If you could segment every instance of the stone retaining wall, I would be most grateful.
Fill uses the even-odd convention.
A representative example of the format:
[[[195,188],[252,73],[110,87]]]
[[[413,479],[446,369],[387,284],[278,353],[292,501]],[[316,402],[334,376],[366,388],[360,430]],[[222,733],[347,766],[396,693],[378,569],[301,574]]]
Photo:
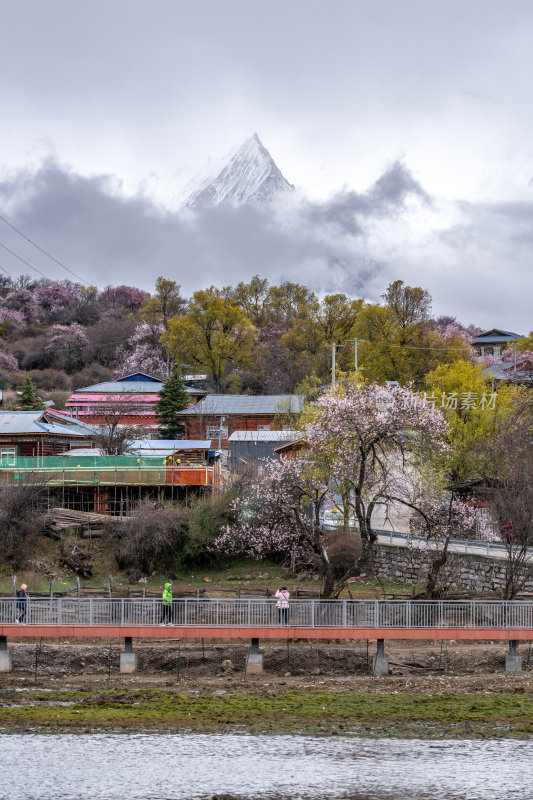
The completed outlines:
[[[450,553],[446,565],[442,568],[439,582],[445,589],[462,590],[477,592],[501,592],[505,584],[505,561],[475,554]],[[416,550],[409,547],[402,547],[380,544],[376,546],[374,565],[374,574],[378,577],[397,583],[424,586],[427,576],[430,559],[433,554]],[[530,567],[522,591],[533,592],[533,568]]]

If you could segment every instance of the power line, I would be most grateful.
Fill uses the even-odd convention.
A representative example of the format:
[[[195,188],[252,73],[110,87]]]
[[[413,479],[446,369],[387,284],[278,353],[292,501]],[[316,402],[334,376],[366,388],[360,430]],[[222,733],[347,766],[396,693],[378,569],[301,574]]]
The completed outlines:
[[[359,339],[359,341],[366,341],[370,344],[376,346],[410,349],[429,350],[433,350],[449,352],[451,351],[464,352],[464,348],[460,347],[432,346],[426,345],[428,346],[405,345],[395,344],[387,342],[373,342],[366,340]],[[466,341],[465,342],[465,346],[470,346]],[[354,340],[349,340],[350,344]],[[341,345],[346,347],[346,344]]]
[[[79,280],[86,285],[88,285],[88,283],[70,268],[39,245],[17,227],[7,220],[4,216],[0,214],[0,219],[13,230],[32,245],[38,250],[67,271]]]
[[[0,246],[27,266],[39,274],[44,278],[48,280],[52,280],[40,270],[25,259],[16,253],[0,241]]]
[[[7,277],[12,278],[13,278],[13,276],[8,270],[4,268],[2,264],[0,264],[0,269]]]
[[[41,220],[40,225],[51,233],[54,237],[62,242],[77,253],[92,262],[96,266],[103,269],[107,269],[102,263],[98,261],[83,249],[67,239],[56,231],[53,230],[43,222]]]

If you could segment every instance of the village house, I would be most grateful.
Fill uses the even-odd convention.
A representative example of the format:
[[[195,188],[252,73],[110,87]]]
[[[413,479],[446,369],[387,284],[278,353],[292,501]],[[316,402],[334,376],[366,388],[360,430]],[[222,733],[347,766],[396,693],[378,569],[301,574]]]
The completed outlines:
[[[66,407],[74,417],[92,425],[105,425],[111,415],[120,417],[118,424],[137,425],[143,428],[147,437],[157,435],[158,419],[155,408],[163,382],[159,379],[140,372],[113,380],[77,389],[66,401]],[[203,390],[190,384],[186,386],[191,399],[191,403],[195,403],[207,393]]]
[[[93,432],[91,426],[62,414],[47,409],[35,411],[0,411],[0,462],[4,465],[12,463],[16,458],[52,456],[60,455],[73,448],[82,448],[86,451],[92,447],[91,436]]]
[[[99,449],[91,447],[89,426],[67,417],[60,417],[67,425],[56,424],[39,418],[39,414],[50,412],[4,412],[0,417],[0,428],[4,428],[2,455],[0,459],[0,485],[40,485],[45,489],[53,505],[74,511],[95,512],[121,516],[131,512],[141,501],[161,502],[168,498],[185,501],[206,491],[218,492],[222,480],[219,460],[211,450],[209,441],[177,440],[139,440],[131,444],[129,453],[121,456],[105,455]],[[27,453],[33,452],[33,457],[20,458],[14,435],[36,437],[29,423],[37,426],[40,439],[31,449],[22,450]],[[13,414],[26,415],[28,422],[1,426],[2,417]],[[15,432],[7,435],[6,430],[14,428]],[[87,446],[83,448],[84,436],[88,439]]]
[[[304,398],[298,395],[263,395],[259,396],[210,394],[198,402],[195,406],[184,411],[186,439],[210,439],[214,449],[229,451],[229,438],[236,431],[263,431],[293,429],[296,417],[303,409]]]
[[[497,382],[513,383],[519,385],[529,386],[533,385],[533,361],[531,357],[527,357],[517,352],[516,365],[516,369],[514,362],[502,362],[492,365],[486,366],[485,371],[486,375],[492,380],[493,387],[495,388]]]
[[[298,458],[303,451],[304,455],[308,448],[308,444],[302,438],[295,438],[276,447],[274,453],[282,460],[292,460]]]
[[[520,334],[508,331],[504,331],[499,329],[492,329],[472,338],[472,345],[478,356],[491,356],[500,357],[503,350],[507,349],[513,345],[518,339],[522,338]]]

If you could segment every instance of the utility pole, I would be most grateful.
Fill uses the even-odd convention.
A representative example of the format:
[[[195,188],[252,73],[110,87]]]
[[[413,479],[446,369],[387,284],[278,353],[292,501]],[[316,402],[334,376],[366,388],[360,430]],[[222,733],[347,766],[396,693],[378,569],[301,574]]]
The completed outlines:
[[[354,347],[354,370],[355,376],[357,379],[358,371],[358,341],[364,341],[364,339],[354,338],[346,341],[352,343],[353,341]]]

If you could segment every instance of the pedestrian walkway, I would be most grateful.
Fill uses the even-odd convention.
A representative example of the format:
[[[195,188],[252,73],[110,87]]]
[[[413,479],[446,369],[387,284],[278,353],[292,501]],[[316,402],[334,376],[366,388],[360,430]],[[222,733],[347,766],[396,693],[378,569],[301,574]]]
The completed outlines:
[[[30,598],[24,625],[16,623],[16,598],[2,598],[0,602],[0,636],[122,636],[230,638],[258,637],[263,638],[449,638],[475,639],[498,638],[533,638],[533,601],[478,601],[362,600],[290,600],[287,616],[280,620],[275,601],[262,599],[176,599],[172,602],[167,624],[161,625],[162,601],[158,599],[100,598]]]

